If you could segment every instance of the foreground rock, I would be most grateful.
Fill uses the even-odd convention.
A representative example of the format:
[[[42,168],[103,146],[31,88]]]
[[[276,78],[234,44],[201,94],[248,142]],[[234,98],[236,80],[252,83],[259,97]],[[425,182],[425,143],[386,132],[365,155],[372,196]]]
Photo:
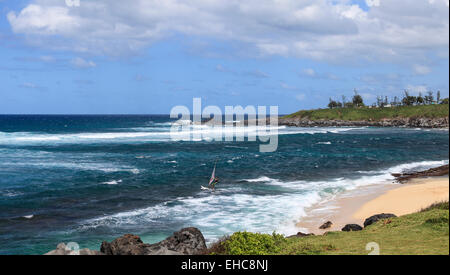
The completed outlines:
[[[147,250],[150,245],[148,244],[144,244],[140,237],[134,235],[128,234],[116,239],[110,243],[106,242],[102,242],[100,250],[101,252],[107,255],[143,255],[147,254]]]
[[[397,217],[396,215],[392,214],[388,214],[382,213],[384,214],[380,214],[372,216],[366,219],[364,223],[364,228],[372,224],[377,222],[378,221],[383,219],[387,219]]]
[[[107,255],[193,255],[198,254],[207,248],[205,240],[201,232],[196,228],[190,227],[192,228],[186,228],[174,233],[172,236],[156,244],[147,244],[143,243],[140,237],[132,235],[125,235],[109,243],[104,241],[101,246],[101,252]]]
[[[325,223],[321,226],[318,228],[323,230],[331,228],[333,224],[331,221],[329,221]]]
[[[355,231],[360,231],[364,229],[359,225],[355,224],[347,224],[346,226],[342,228],[342,231],[348,232]]]
[[[448,175],[449,173],[449,165],[446,165],[435,168],[432,168],[428,170],[424,171],[408,173],[392,174],[396,179],[397,181],[401,183],[405,183],[407,181],[415,178],[432,177]]]
[[[99,251],[90,250],[90,249],[73,250],[73,248],[69,247],[65,244],[63,243],[59,243],[56,249],[45,254],[46,255],[60,256],[65,255],[93,255],[91,256],[98,255],[105,255]]]
[[[301,238],[310,236],[314,236],[314,234],[313,233],[309,234],[301,232],[299,232],[295,235],[293,235],[286,238]]]

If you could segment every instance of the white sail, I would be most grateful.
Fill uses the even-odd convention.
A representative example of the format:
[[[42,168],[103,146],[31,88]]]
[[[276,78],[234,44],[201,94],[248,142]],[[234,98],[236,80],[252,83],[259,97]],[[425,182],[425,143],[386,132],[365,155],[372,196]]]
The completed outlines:
[[[213,185],[211,184],[213,183],[215,179],[216,165],[217,164],[215,164],[211,177],[210,182],[209,180],[209,185]]]

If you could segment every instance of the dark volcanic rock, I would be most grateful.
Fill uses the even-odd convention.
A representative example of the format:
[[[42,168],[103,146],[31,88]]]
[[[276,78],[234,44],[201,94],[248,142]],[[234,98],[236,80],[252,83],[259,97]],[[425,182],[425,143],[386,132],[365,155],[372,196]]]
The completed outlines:
[[[146,255],[149,245],[143,243],[139,236],[128,234],[115,240],[110,243],[106,242],[103,242],[100,249],[101,252],[107,255]]]
[[[110,243],[104,241],[101,246],[101,252],[107,255],[194,255],[199,253],[207,248],[205,240],[201,232],[196,228],[190,227],[192,228],[186,228],[174,233],[172,236],[156,244],[147,244],[143,243],[140,237],[132,235],[126,235],[117,239]]]
[[[384,214],[380,214],[372,216],[366,219],[364,223],[364,227],[366,227],[374,223],[375,223],[380,220],[385,219],[396,217],[397,217],[396,215],[392,214],[388,214],[382,213]]]
[[[323,224],[323,225],[319,227],[319,229],[323,229],[323,230],[331,228],[333,224],[331,221],[329,221]]]
[[[197,228],[192,227],[186,228],[174,233],[172,236],[161,242],[156,244],[151,245],[149,250],[151,255],[165,255],[170,254],[193,255],[197,254],[203,250],[207,249],[205,240],[201,232]]]
[[[411,179],[418,178],[428,177],[432,177],[448,175],[449,173],[449,165],[446,165],[438,167],[429,169],[430,170],[416,172],[408,173],[402,173],[392,174],[392,176],[394,176],[398,182],[403,183]]]
[[[314,234],[312,233],[309,234],[301,232],[299,232],[295,235],[293,235],[286,238],[301,238],[310,236],[314,236]]]
[[[364,229],[359,225],[355,224],[347,224],[346,226],[342,228],[342,231],[350,232],[351,231],[360,231]]]

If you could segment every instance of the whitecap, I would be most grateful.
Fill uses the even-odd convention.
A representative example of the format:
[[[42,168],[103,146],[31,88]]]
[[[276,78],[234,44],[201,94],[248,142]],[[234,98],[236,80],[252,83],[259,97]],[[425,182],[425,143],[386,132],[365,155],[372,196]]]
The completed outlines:
[[[108,185],[116,185],[123,182],[122,180],[113,180],[108,182],[104,182],[101,184]]]

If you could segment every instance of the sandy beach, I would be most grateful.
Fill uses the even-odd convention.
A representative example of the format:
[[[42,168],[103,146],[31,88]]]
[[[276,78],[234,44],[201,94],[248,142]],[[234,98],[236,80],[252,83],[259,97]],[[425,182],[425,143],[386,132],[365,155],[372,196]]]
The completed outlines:
[[[400,216],[417,212],[426,207],[436,202],[445,201],[449,199],[449,178],[448,177],[441,177],[418,179],[411,180],[406,184],[389,184],[373,186],[368,186],[344,193],[329,200],[316,205],[306,210],[306,215],[297,225],[300,231],[318,234],[322,234],[328,231],[340,231],[342,227],[347,224],[354,223],[362,225],[365,219],[375,214],[386,213],[390,213]],[[320,230],[319,227],[326,221],[333,221],[333,226],[327,230]]]

